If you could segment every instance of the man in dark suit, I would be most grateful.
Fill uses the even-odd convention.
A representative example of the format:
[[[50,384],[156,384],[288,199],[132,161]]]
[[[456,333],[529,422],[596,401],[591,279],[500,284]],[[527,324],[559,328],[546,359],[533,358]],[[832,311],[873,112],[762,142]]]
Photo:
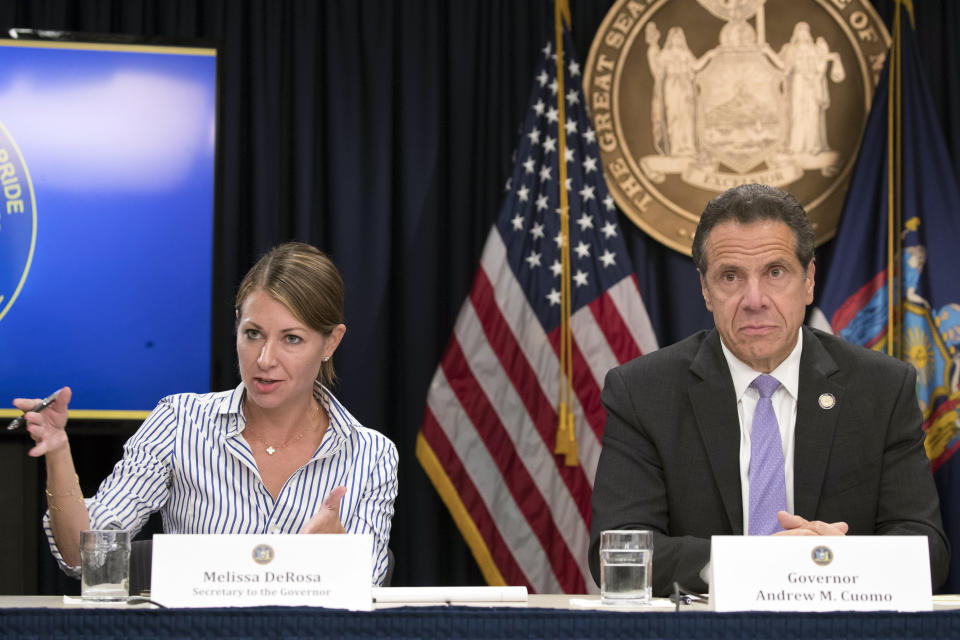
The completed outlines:
[[[654,531],[653,594],[670,594],[675,581],[687,589],[706,592],[711,535],[827,535],[862,534],[923,535],[928,537],[933,587],[945,581],[949,560],[948,544],[942,528],[937,495],[924,447],[914,368],[906,363],[803,326],[806,306],[812,302],[814,285],[814,233],[802,206],[788,193],[759,185],[745,185],[727,191],[710,202],[701,216],[692,248],[706,306],[713,313],[716,327],[609,371],[602,394],[607,420],[595,483],[589,557],[592,574],[599,584],[599,540],[602,530],[622,528]]]

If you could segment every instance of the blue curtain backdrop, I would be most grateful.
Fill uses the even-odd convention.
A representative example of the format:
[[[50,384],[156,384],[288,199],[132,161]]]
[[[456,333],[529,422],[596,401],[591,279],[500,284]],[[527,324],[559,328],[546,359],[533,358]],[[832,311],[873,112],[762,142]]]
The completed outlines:
[[[282,240],[297,239],[316,244],[334,257],[347,282],[347,335],[335,362],[341,379],[337,394],[362,422],[386,433],[400,447],[400,490],[391,544],[398,558],[394,585],[477,584],[483,581],[462,539],[414,458],[414,441],[422,419],[427,387],[475,271],[483,241],[497,213],[540,47],[552,33],[552,3],[547,0],[327,0],[6,0],[0,4],[0,28],[52,29],[165,38],[202,38],[219,44],[221,68],[219,217],[214,309],[214,387],[227,389],[236,383],[232,296],[242,274],[263,251]],[[645,237],[628,219],[620,219],[659,341],[665,345],[713,323],[703,306],[691,261]],[[960,6],[952,0],[922,0],[916,4],[918,40],[954,167],[960,177]],[[573,34],[577,50],[583,58],[611,0],[572,0]],[[819,252],[818,277],[829,267],[829,245]],[[892,0],[874,0],[882,17],[892,17]],[[118,451],[105,451],[103,464],[111,465]],[[84,478],[84,488],[91,490],[101,478]],[[63,589],[51,579],[40,582],[52,590]]]

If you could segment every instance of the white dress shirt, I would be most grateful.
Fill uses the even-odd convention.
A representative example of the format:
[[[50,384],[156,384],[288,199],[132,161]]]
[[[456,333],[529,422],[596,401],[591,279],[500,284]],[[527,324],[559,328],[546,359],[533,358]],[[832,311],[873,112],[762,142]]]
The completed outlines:
[[[347,489],[339,510],[340,521],[347,532],[374,534],[372,583],[379,584],[387,572],[387,547],[397,491],[397,449],[386,436],[360,425],[327,389],[316,383],[314,394],[329,415],[329,427],[313,457],[291,475],[275,500],[262,482],[250,445],[241,435],[246,425],[243,409],[245,390],[242,382],[235,390],[205,394],[179,394],[164,398],[124,446],[124,455],[93,497],[86,500],[92,529],[128,529],[135,536],[153,512],[160,511],[165,533],[298,533],[306,521],[317,513],[324,499],[334,487],[344,485]],[[52,551],[64,572],[79,578],[79,568],[65,565],[54,540],[47,511],[42,522]]]
[[[779,428],[783,450],[787,511],[793,514],[794,502],[794,470],[795,432],[799,378],[799,370],[803,341],[802,330],[798,330],[797,343],[787,358],[770,373],[782,384],[774,393],[771,399]],[[743,508],[743,533],[749,532],[749,466],[750,462],[752,422],[759,396],[758,391],[750,386],[751,382],[761,374],[734,356],[721,339],[721,345],[730,371],[737,400],[740,429],[740,470]]]

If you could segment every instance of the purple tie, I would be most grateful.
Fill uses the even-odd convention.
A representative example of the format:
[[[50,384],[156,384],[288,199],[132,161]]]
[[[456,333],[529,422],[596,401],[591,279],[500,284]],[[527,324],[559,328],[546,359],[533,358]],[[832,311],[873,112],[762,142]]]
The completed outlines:
[[[751,437],[751,452],[749,470],[749,535],[769,535],[781,530],[776,514],[780,510],[787,510],[784,470],[784,461],[780,432],[770,396],[780,387],[780,382],[772,376],[762,373],[750,385],[760,393],[753,419]]]

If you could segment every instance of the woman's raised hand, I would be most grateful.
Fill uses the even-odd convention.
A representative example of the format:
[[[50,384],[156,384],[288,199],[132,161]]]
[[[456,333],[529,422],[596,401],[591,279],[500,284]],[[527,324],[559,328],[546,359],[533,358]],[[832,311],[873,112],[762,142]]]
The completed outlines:
[[[51,405],[42,411],[36,412],[29,411],[41,400],[35,399],[16,398],[13,402],[14,406],[25,412],[26,429],[36,444],[27,454],[33,457],[38,457],[65,447],[68,441],[65,429],[68,416],[68,407],[72,394],[70,387],[63,387],[57,393],[56,401]]]

